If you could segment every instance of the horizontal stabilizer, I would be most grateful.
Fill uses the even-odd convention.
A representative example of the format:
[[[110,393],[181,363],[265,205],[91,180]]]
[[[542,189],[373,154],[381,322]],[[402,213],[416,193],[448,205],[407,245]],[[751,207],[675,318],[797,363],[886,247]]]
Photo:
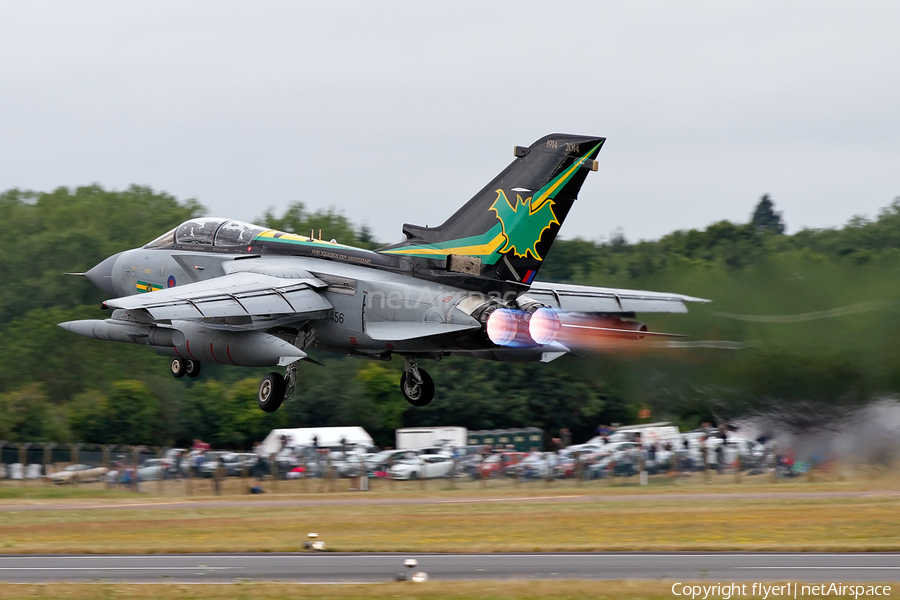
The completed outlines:
[[[526,295],[552,308],[567,312],[590,313],[687,313],[686,303],[700,302],[705,304],[708,300],[679,294],[609,288],[552,283],[534,282]]]

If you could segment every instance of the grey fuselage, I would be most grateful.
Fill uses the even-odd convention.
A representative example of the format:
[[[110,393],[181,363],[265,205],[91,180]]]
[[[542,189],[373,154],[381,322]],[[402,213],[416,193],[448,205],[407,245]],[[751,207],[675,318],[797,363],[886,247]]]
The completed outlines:
[[[288,279],[316,278],[328,285],[318,291],[333,308],[315,319],[274,316],[266,328],[265,318],[256,319],[255,332],[266,331],[305,351],[309,347],[345,354],[387,359],[394,353],[436,358],[448,354],[462,354],[495,360],[540,361],[548,348],[500,348],[487,338],[477,312],[486,306],[516,301],[517,292],[482,292],[415,277],[413,261],[369,251],[313,242],[292,248],[290,255],[262,247],[234,249],[141,248],[125,251],[107,259],[88,274],[92,281],[116,298],[214,279],[236,272],[264,273]],[[171,326],[185,333],[191,357],[244,366],[257,366],[253,361],[234,359],[231,347],[250,344],[253,336],[246,333],[245,340],[226,348],[227,338],[235,342],[241,335],[222,330],[232,326],[211,319],[191,322],[173,320]],[[184,355],[184,344],[157,347],[165,353]],[[219,350],[218,339],[225,340]]]

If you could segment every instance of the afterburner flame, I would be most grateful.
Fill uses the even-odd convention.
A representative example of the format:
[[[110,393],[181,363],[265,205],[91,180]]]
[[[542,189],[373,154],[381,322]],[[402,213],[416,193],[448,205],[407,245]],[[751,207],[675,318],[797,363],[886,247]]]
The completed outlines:
[[[640,339],[649,336],[661,336],[668,337],[668,334],[650,333],[643,323],[610,317],[589,316],[584,314],[559,312],[549,307],[542,307],[530,313],[518,309],[498,308],[489,315],[486,324],[486,333],[491,342],[499,346],[514,347],[527,347],[548,346],[557,343],[570,348],[601,349]]]
[[[513,343],[519,331],[519,319],[514,310],[500,308],[492,312],[488,318],[486,325],[486,331],[489,339],[495,344],[504,346]]]
[[[560,330],[555,341],[567,347],[598,350],[623,347],[635,349],[646,346],[646,343],[631,345],[648,335],[647,328],[644,324],[633,321],[627,321],[618,319],[561,313],[559,317],[561,321]]]
[[[532,340],[537,344],[544,345],[552,343],[556,340],[561,328],[560,318],[552,308],[543,307],[533,312],[528,323],[529,333]]]

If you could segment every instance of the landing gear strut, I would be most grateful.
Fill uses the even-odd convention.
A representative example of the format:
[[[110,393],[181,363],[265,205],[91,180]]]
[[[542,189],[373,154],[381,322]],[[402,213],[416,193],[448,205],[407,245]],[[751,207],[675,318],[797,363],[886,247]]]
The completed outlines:
[[[258,404],[259,408],[266,412],[270,413],[275,411],[280,407],[284,400],[291,398],[295,388],[297,377],[297,363],[293,363],[287,367],[285,377],[276,372],[271,372],[265,376],[260,384],[258,391]]]
[[[415,359],[407,356],[404,367],[404,372],[401,377],[400,388],[406,400],[412,405],[418,407],[423,407],[429,404],[433,400],[435,393],[435,387],[432,377],[423,369],[419,368]]]

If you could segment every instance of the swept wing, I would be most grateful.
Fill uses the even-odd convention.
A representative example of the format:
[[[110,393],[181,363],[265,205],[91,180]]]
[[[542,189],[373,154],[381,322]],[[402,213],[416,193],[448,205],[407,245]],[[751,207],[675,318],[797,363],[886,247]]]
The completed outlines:
[[[239,272],[208,280],[171,288],[109,300],[104,303],[107,308],[144,311],[157,321],[173,320],[236,319],[238,323],[256,319],[289,316],[300,318],[320,318],[333,308],[331,303],[318,292],[328,287],[324,282],[311,275],[289,279],[284,279],[260,273]]]

